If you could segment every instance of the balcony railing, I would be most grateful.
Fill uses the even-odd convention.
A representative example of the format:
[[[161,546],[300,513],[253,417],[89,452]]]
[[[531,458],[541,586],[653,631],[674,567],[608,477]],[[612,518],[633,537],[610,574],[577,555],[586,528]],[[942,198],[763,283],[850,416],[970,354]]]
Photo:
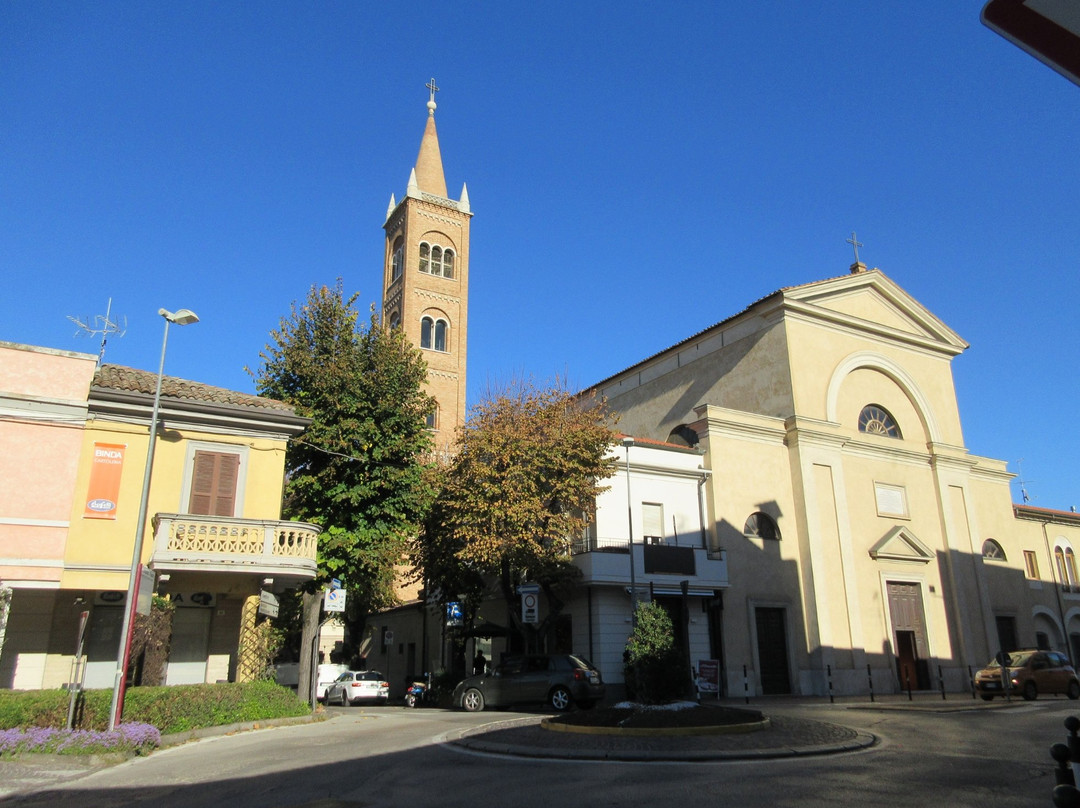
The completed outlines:
[[[317,543],[321,528],[308,523],[273,520],[258,520],[198,515],[159,513],[154,517],[154,547],[150,562],[151,567],[158,571],[173,570],[241,571],[309,580],[315,576]]]

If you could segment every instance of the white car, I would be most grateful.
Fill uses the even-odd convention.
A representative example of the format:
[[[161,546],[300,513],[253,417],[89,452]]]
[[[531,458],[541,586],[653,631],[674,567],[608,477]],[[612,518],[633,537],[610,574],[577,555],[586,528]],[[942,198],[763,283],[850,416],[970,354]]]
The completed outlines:
[[[316,694],[316,699],[321,702],[325,700],[327,688],[342,674],[349,670],[348,666],[343,664],[335,664],[326,663],[318,665],[317,671]]]
[[[385,704],[389,695],[389,684],[379,671],[346,671],[327,687],[325,699],[327,704],[335,703],[344,706],[353,705],[363,701],[375,702]]]

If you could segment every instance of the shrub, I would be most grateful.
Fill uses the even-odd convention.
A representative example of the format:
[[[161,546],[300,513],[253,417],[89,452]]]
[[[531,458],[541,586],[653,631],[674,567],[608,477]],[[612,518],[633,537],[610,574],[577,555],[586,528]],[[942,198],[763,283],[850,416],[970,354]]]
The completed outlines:
[[[638,605],[636,612],[636,625],[627,643],[624,655],[624,672],[628,695],[636,701],[646,704],[658,704],[685,696],[688,685],[688,668],[682,653],[675,643],[672,623],[666,611],[658,603],[646,602]]]
[[[135,687],[127,689],[123,719],[127,722],[150,724],[166,734],[225,724],[311,714],[310,707],[299,699],[294,691],[266,681],[257,682],[190,685],[163,687]],[[49,691],[0,691],[0,729],[39,727],[59,729],[66,726],[69,692],[62,690]],[[87,690],[80,695],[75,724],[76,729],[101,730],[107,727],[112,690]]]

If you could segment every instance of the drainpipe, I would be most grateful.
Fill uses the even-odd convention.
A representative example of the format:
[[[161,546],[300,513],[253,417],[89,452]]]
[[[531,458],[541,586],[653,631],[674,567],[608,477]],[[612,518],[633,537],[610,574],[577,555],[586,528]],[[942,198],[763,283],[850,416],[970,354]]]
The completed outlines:
[[[703,470],[698,481],[698,502],[701,543],[702,548],[708,550],[706,520],[704,497],[704,487],[708,479],[708,472]]]

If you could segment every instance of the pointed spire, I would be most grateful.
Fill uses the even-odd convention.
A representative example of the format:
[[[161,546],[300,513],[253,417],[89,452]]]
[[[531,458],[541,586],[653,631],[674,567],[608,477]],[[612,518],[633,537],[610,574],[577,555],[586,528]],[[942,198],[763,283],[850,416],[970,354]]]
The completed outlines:
[[[434,113],[437,106],[434,99],[435,93],[438,89],[433,78],[426,86],[430,91],[430,98],[427,103],[428,117],[415,167],[415,176],[420,190],[446,198],[447,193],[434,117]]]
[[[462,190],[459,201],[459,210],[466,212],[471,212],[470,203],[467,189],[467,185],[463,183]]]
[[[386,215],[388,220],[396,206],[396,201],[395,196],[392,192],[390,199]]]

